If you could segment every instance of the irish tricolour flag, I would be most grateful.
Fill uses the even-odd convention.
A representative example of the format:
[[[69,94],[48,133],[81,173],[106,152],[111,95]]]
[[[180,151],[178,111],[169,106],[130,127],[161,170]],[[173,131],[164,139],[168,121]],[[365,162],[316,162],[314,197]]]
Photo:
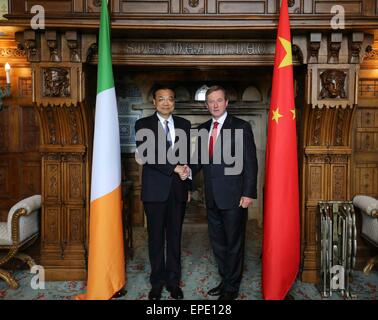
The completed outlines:
[[[78,297],[80,299],[109,299],[125,285],[125,267],[121,209],[121,170],[119,129],[117,107],[112,68],[112,62],[110,46],[110,27],[107,0],[102,0],[99,40],[99,55],[95,122],[91,187],[90,222],[88,270],[87,293]]]

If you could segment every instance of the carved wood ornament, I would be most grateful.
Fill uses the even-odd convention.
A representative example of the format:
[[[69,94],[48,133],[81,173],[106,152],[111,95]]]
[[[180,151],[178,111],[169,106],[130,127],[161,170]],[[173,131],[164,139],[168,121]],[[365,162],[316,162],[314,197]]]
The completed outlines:
[[[43,97],[67,97],[71,95],[69,89],[70,87],[69,70],[62,68],[51,67],[43,70]]]
[[[194,8],[196,8],[199,4],[199,0],[188,0],[189,5]]]
[[[321,91],[319,97],[321,99],[332,98],[332,99],[336,98],[340,98],[345,99],[346,97],[345,81],[347,74],[341,70],[328,69],[320,74],[321,82]]]

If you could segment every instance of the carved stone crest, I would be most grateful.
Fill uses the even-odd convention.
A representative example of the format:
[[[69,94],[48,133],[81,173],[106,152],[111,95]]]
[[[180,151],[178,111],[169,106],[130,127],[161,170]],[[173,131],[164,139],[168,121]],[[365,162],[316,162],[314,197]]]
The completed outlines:
[[[340,70],[331,69],[325,71],[320,75],[321,81],[321,91],[319,95],[319,99],[323,99],[332,98],[330,99],[340,98],[344,99],[346,96],[345,85],[346,73]]]
[[[45,69],[44,74],[44,96],[49,97],[66,97],[70,95],[69,84],[69,80],[68,71],[63,68],[58,68],[53,67]]]

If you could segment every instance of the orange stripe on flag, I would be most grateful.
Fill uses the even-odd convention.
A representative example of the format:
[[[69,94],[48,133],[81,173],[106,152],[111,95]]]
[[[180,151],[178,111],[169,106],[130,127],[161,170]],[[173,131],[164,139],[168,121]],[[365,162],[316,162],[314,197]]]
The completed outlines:
[[[77,296],[76,299],[83,300],[85,299],[90,300],[105,300],[109,299],[125,285],[125,266],[123,236],[121,205],[121,185],[111,192],[91,202],[90,211],[89,257],[88,266],[88,281],[87,294]]]

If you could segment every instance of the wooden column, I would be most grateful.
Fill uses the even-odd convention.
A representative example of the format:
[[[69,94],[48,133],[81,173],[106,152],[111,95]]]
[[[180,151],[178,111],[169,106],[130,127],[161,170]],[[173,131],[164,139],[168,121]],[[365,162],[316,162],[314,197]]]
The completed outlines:
[[[302,150],[303,154],[301,178],[301,197],[302,209],[301,218],[302,280],[306,282],[318,282],[318,269],[320,263],[318,245],[319,232],[317,228],[318,212],[318,202],[322,200],[332,200],[351,201],[351,169],[352,147],[351,141],[354,116],[357,104],[358,78],[360,58],[371,39],[360,33],[356,33],[346,36],[341,33],[333,34],[326,36],[319,33],[309,35],[309,60],[307,78],[306,104],[304,112],[303,139]]]
[[[42,130],[42,144],[40,149],[42,156],[42,194],[43,198],[41,226],[41,265],[46,269],[46,278],[50,280],[85,279],[86,275],[88,213],[89,185],[89,167],[86,140],[86,115],[84,105],[74,106],[53,107],[51,106],[38,108]]]
[[[23,33],[21,42],[27,50],[28,59],[31,63],[33,84],[33,101],[38,112],[41,131],[41,141],[40,152],[42,156],[41,169],[42,193],[41,236],[41,264],[45,269],[46,280],[77,280],[86,278],[90,187],[90,156],[91,152],[93,112],[91,107],[85,97],[85,63],[90,46],[96,39],[92,36],[83,36],[75,31],[59,32],[55,30],[47,30],[43,33],[28,30]]]

